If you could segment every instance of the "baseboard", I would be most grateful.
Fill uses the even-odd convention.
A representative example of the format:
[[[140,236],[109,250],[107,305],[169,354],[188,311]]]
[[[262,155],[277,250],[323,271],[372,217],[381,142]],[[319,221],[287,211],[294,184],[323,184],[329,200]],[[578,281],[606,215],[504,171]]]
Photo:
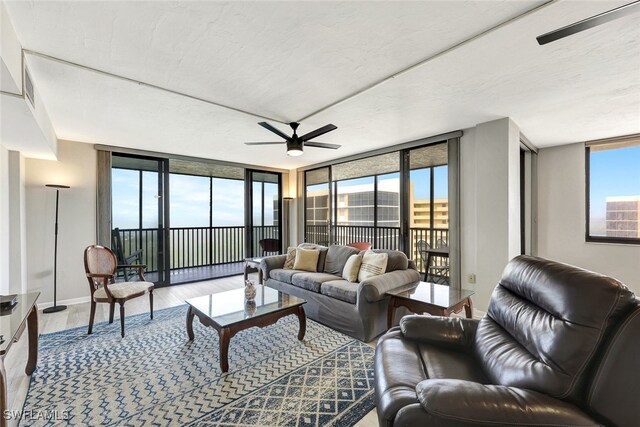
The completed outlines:
[[[473,318],[476,319],[481,319],[487,313],[484,311],[478,310],[474,308],[473,311]]]
[[[58,306],[59,305],[72,305],[86,303],[90,302],[90,298],[91,297],[88,296],[84,297],[70,299],[57,301]],[[53,302],[49,302],[41,303],[36,304],[38,305],[38,309],[44,309],[53,306]]]

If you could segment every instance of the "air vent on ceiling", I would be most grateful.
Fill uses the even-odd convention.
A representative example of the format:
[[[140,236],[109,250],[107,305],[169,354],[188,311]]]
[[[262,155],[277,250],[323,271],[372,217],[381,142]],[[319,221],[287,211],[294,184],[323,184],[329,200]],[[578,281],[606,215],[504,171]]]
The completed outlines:
[[[35,108],[35,97],[33,83],[29,73],[27,69],[25,67],[25,83],[24,87],[25,91],[25,94],[27,98],[30,102],[33,107]]]

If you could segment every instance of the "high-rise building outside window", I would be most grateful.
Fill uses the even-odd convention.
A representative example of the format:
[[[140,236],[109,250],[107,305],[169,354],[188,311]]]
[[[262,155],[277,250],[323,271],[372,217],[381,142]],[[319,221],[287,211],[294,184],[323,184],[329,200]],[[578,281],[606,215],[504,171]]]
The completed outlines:
[[[587,216],[586,223],[586,241],[640,244],[640,136],[625,138],[621,138],[608,141],[599,141],[587,144],[586,151]]]

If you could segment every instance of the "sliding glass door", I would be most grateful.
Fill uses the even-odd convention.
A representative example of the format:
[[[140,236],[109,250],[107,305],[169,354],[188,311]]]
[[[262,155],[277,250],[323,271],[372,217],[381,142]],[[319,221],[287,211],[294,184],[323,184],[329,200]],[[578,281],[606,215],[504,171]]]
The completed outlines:
[[[282,248],[282,181],[280,173],[250,170],[241,167],[210,162],[175,159],[162,159],[113,153],[112,157],[111,192],[113,248],[121,247],[121,258],[146,265],[146,278],[160,285],[183,283],[242,273],[244,257],[259,256],[266,253],[280,253]],[[123,243],[118,246],[116,238]]]
[[[165,226],[166,220],[164,199],[166,160],[157,158],[121,155],[114,154],[112,158],[112,240],[111,245],[119,259],[120,264],[128,260],[130,264],[146,264],[146,279],[159,284],[167,284],[169,275],[169,271],[165,256],[166,252]]]
[[[246,242],[246,257],[255,257],[270,254],[282,253],[282,200],[281,173],[247,170],[246,185],[250,207],[246,216],[247,229]]]
[[[449,271],[448,249],[452,243],[449,231],[450,224],[449,201],[449,160],[448,141],[337,164],[305,172],[305,241],[321,244],[346,244],[356,242],[370,242],[374,248],[401,250],[416,262],[422,274],[427,270],[439,273],[437,277],[429,275],[432,279],[448,283]],[[430,251],[430,266],[425,265]],[[434,249],[440,250],[436,255]]]

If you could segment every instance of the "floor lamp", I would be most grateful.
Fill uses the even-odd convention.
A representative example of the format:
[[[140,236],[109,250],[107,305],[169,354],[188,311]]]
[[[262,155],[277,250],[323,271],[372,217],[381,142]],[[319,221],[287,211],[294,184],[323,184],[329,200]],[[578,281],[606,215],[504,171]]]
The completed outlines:
[[[56,190],[56,196],[55,219],[55,232],[54,255],[54,271],[53,275],[54,293],[54,299],[53,306],[47,308],[43,310],[43,313],[52,313],[62,311],[68,308],[64,305],[57,305],[57,252],[58,230],[58,215],[59,197],[59,193],[60,189],[66,189],[70,188],[69,186],[54,184],[46,184],[46,187],[55,188]]]

